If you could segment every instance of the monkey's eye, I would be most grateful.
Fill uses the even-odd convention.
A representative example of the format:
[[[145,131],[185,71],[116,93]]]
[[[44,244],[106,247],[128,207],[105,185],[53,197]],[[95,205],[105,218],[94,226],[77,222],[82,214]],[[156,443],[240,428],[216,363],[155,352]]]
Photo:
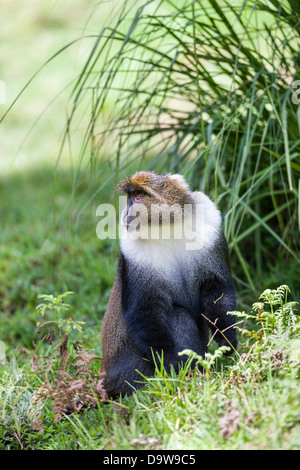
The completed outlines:
[[[144,197],[144,194],[140,193],[136,193],[138,194],[135,194],[134,199],[136,203],[141,202]]]

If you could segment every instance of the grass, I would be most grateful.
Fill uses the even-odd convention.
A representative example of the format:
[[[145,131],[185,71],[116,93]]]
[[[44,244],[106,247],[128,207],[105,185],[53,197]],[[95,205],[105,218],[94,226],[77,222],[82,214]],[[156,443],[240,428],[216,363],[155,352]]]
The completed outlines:
[[[59,219],[65,203],[69,201],[73,178],[68,172],[58,172],[53,182],[46,167],[31,173],[14,175],[1,182],[0,193],[8,195],[6,217],[10,222],[3,226],[1,250],[1,282],[2,313],[0,320],[1,340],[5,341],[8,363],[0,365],[0,400],[1,406],[0,449],[149,449],[298,449],[300,445],[299,422],[299,336],[298,319],[295,325],[286,325],[280,330],[280,320],[270,313],[262,331],[261,319],[258,323],[248,314],[240,318],[239,327],[249,331],[248,336],[240,333],[241,344],[237,356],[230,358],[218,358],[213,346],[205,367],[205,375],[191,374],[185,369],[177,377],[167,375],[159,365],[156,378],[148,380],[145,388],[131,397],[105,403],[99,402],[97,406],[57,418],[58,404],[51,396],[35,403],[33,397],[43,384],[50,384],[57,391],[60,370],[64,361],[65,373],[62,403],[71,399],[66,391],[75,379],[87,379],[92,397],[101,361],[84,355],[86,370],[78,372],[78,345],[91,350],[90,354],[101,356],[100,332],[103,315],[115,272],[118,248],[97,239],[95,232],[96,222],[95,211],[87,211],[75,233],[68,229],[70,222],[67,217]],[[61,294],[68,290],[75,292],[65,300],[71,307],[69,311],[59,313],[58,318],[50,310],[42,317],[36,306],[47,300],[37,298],[38,294]],[[71,316],[75,322],[81,322],[82,332],[76,329],[70,331],[65,356],[59,346],[61,342],[55,323],[47,325],[37,334],[37,322],[65,320]],[[50,345],[45,339],[47,332],[54,336]],[[274,311],[287,302],[285,295],[279,306],[273,305]],[[81,194],[74,198],[74,206],[80,204]],[[270,306],[265,299],[265,310],[270,312]],[[62,330],[62,339],[67,331]]]
[[[8,42],[8,46],[0,57],[0,80],[6,84],[6,104],[0,103],[0,128],[2,147],[0,166],[2,174],[38,166],[43,163],[53,167],[60,151],[61,139],[68,114],[68,96],[85,62],[85,58],[95,38],[90,36],[102,29],[111,13],[104,2],[92,4],[87,0],[66,1],[62,3],[45,0],[42,4],[29,0],[25,5],[22,1],[16,0],[13,22],[9,2],[2,5],[2,14],[3,26],[0,32],[1,41]],[[69,152],[63,152],[60,164],[69,167],[77,160],[77,148],[75,144],[71,162]],[[5,113],[5,120],[1,120]],[[115,2],[110,2],[112,7]]]
[[[273,1],[269,3],[250,1],[235,4],[225,1],[190,2],[154,1],[146,2],[140,1],[135,6],[127,0],[112,23],[95,37],[95,42],[70,96],[70,116],[65,134],[66,142],[72,141],[72,136],[82,115],[83,102],[92,106],[81,142],[81,159],[94,163],[96,176],[101,170],[102,152],[109,148],[109,162],[117,177],[135,170],[148,168],[160,172],[177,171],[184,174],[193,189],[206,191],[217,203],[224,213],[224,230],[229,242],[232,257],[241,267],[241,273],[235,273],[235,280],[240,290],[247,285],[255,292],[257,279],[263,279],[266,269],[271,271],[279,256],[296,273],[300,265],[298,228],[299,222],[298,195],[299,165],[298,161],[299,133],[299,109],[292,100],[292,83],[298,79],[298,46],[299,40],[298,9],[293,8],[293,3]],[[298,293],[298,287],[291,275],[290,284]]]
[[[291,99],[292,92],[291,83],[297,79],[298,36],[297,9],[290,15],[291,4],[274,2],[267,5],[251,1],[233,6],[228,1],[221,2],[222,8],[215,2],[164,1],[134,2],[126,1],[113,4],[114,12],[109,23],[104,21],[108,12],[104,3],[86,14],[84,25],[78,23],[87,3],[78,0],[71,22],[64,27],[61,20],[67,13],[46,6],[34,13],[29,24],[43,34],[43,44],[51,44],[41,61],[33,63],[36,71],[54,56],[29,85],[3,121],[8,130],[3,137],[7,153],[15,155],[15,131],[24,129],[24,120],[33,124],[15,163],[35,164],[42,157],[52,164],[59,154],[58,166],[71,168],[73,175],[73,196],[80,188],[83,173],[89,179],[78,216],[103,192],[110,192],[112,185],[122,176],[138,169],[153,169],[159,172],[178,171],[185,175],[192,188],[205,190],[216,201],[224,216],[224,230],[228,240],[234,267],[235,281],[243,297],[247,296],[249,285],[255,296],[257,283],[262,284],[266,276],[274,286],[285,282],[299,296],[299,209],[298,205],[299,165],[297,161],[299,141],[299,109]],[[45,78],[51,81],[59,68],[59,78],[46,104],[43,98]],[[3,61],[0,70],[6,71],[2,78],[7,81],[11,72],[15,95],[22,87]],[[32,77],[32,68],[23,61],[18,67],[26,67],[27,75],[24,84]],[[20,43],[17,39],[14,45],[18,57],[26,57]],[[289,266],[284,281],[277,268],[277,264]],[[51,107],[36,121],[41,109]],[[29,42],[30,34],[25,30],[23,39]],[[50,19],[57,28],[54,35]],[[63,49],[65,45],[73,42],[73,46]],[[31,111],[32,101],[38,106]]]
[[[54,10],[50,1],[36,11],[36,1],[26,5],[28,27],[22,28],[24,12],[21,1],[14,22],[21,36],[12,33],[10,43],[18,62],[0,59],[0,78],[10,84],[8,105],[31,77],[52,56],[56,57],[36,76],[1,123],[3,146],[8,157],[0,181],[1,214],[0,265],[0,340],[5,342],[7,362],[0,364],[0,449],[300,449],[299,393],[299,321],[288,301],[299,300],[299,210],[297,204],[299,113],[290,98],[290,80],[298,78],[298,10],[289,2],[247,2],[233,6],[228,2],[140,2],[118,2],[112,20],[104,30],[102,20],[105,3],[94,11],[83,32],[81,20],[89,2],[79,0]],[[229,242],[234,276],[238,291],[238,309],[247,312],[239,317],[240,345],[236,356],[224,359],[212,344],[203,375],[182,370],[178,376],[168,376],[159,364],[156,377],[148,380],[144,389],[127,398],[103,403],[95,393],[101,354],[100,327],[115,273],[118,243],[96,239],[96,207],[102,202],[117,202],[111,188],[121,175],[145,168],[183,173],[193,188],[208,191],[224,213],[224,228]],[[58,296],[68,291],[75,292],[66,299],[71,306],[66,312],[46,311],[44,318],[37,309],[39,294]],[[63,416],[61,406],[81,407],[72,401],[75,392],[85,393],[95,406]],[[268,296],[250,309],[263,290],[285,284],[292,289],[288,300],[284,287],[271,294],[277,302],[276,306]],[[75,68],[72,47],[55,54],[69,42],[81,43]],[[30,62],[28,50],[36,48],[38,40],[40,53]],[[0,342],[0,361],[3,362],[3,346]],[[37,399],[40,390],[49,397]],[[88,42],[76,40],[86,35]],[[4,16],[10,11],[3,5]]]
[[[73,223],[76,218],[76,205],[80,204],[81,198],[73,199],[73,207],[70,202],[73,178],[69,171],[63,171],[53,180],[53,170],[45,167],[31,172],[15,174],[0,183],[0,196],[3,202],[1,209],[4,221],[1,239],[1,307],[8,315],[1,315],[1,335],[8,343],[11,339],[22,338],[23,347],[31,345],[34,338],[35,310],[38,294],[43,293],[71,290],[77,293],[81,303],[75,305],[78,314],[84,321],[88,316],[90,321],[97,322],[103,315],[114,275],[115,257],[115,247],[104,242],[100,244],[96,236],[96,208],[101,199],[81,218],[80,226],[75,230],[69,230],[71,217]],[[71,215],[66,216],[66,207]]]

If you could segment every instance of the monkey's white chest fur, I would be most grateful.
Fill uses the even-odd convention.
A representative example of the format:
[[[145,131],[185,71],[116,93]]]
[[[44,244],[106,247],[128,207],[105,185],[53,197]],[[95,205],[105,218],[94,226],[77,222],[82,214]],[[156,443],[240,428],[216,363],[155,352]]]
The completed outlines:
[[[192,192],[193,205],[192,219],[190,220],[185,217],[180,239],[176,237],[152,239],[151,235],[145,239],[133,237],[129,234],[125,228],[121,240],[121,249],[126,259],[139,266],[146,266],[150,269],[154,269],[158,272],[167,277],[182,267],[196,262],[201,264],[201,259],[205,260],[207,252],[215,243],[221,228],[221,217],[220,213],[213,202],[202,192]]]

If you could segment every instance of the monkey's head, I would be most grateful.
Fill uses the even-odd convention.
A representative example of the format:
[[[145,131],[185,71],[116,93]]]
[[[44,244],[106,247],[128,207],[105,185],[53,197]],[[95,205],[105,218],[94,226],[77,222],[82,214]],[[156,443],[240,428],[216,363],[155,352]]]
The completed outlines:
[[[167,223],[171,223],[182,221],[184,217],[184,210],[185,205],[192,204],[191,192],[189,186],[181,175],[177,174],[170,174],[162,175],[149,171],[140,171],[120,182],[117,188],[119,192],[127,194],[127,205],[122,214],[122,219],[123,225],[129,226],[133,221],[138,219],[139,226],[160,225]]]

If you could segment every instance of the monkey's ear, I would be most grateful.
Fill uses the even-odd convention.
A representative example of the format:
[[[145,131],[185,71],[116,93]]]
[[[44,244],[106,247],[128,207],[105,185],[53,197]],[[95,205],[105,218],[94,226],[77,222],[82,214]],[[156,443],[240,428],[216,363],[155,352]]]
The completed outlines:
[[[190,191],[189,185],[187,183],[182,175],[178,174],[170,174],[166,176],[175,182],[181,188],[186,191]]]

